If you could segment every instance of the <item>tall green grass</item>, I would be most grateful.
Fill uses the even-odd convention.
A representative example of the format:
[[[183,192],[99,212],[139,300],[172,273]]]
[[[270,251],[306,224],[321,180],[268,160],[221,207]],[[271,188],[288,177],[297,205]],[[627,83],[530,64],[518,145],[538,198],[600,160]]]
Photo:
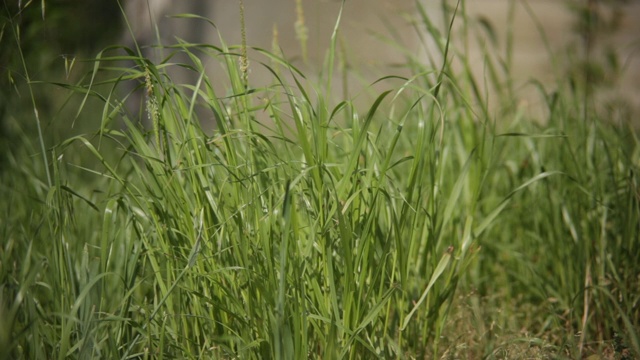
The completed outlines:
[[[0,253],[0,348],[6,358],[367,358],[512,357],[521,342],[542,356],[576,357],[610,348],[638,353],[638,314],[638,154],[636,133],[607,123],[596,110],[584,112],[583,96],[560,78],[555,93],[539,86],[549,114],[544,124],[533,122],[512,105],[517,97],[509,89],[496,111],[482,89],[510,82],[509,66],[487,65],[491,75],[479,81],[452,34],[458,22],[475,29],[462,8],[444,4],[442,28],[418,5],[417,31],[437,46],[429,59],[407,58],[413,77],[385,76],[375,85],[387,87],[362,110],[350,98],[336,98],[333,70],[338,55],[339,17],[320,84],[313,82],[278,54],[256,48],[267,60],[248,63],[244,46],[177,44],[163,46],[164,58],[156,62],[142,56],[138,49],[108,48],[97,56],[85,82],[63,86],[78,97],[100,99],[102,108],[90,112],[100,122],[96,132],[72,137],[41,153],[38,143],[25,133],[23,148],[9,153],[9,171],[2,172],[2,249]],[[218,60],[225,71],[226,92],[221,93],[208,76],[201,56]],[[253,88],[245,66],[262,67],[272,74],[272,86]],[[121,94],[126,81],[136,82],[144,97],[142,111],[134,112],[124,105],[136,92]],[[187,69],[197,81],[181,85],[171,78],[175,68]],[[215,130],[203,129],[201,116],[217,120]],[[43,180],[46,167],[51,173],[51,185]],[[183,15],[184,21],[203,21],[195,16]],[[27,155],[40,153],[48,163]]]

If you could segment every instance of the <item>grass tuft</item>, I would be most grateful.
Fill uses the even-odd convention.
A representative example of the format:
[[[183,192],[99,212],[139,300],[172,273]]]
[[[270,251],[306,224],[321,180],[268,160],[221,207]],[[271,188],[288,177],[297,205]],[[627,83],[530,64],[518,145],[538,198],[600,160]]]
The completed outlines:
[[[488,62],[483,79],[472,71],[463,44],[477,27],[492,34],[487,21],[472,22],[466,15],[463,1],[442,2],[442,29],[419,2],[414,26],[429,54],[425,59],[407,50],[408,77],[386,75],[371,85],[385,87],[362,109],[349,98],[339,98],[333,84],[341,12],[338,16],[320,81],[313,82],[280,55],[276,39],[273,52],[255,49],[270,62],[260,63],[272,76],[271,86],[251,87],[245,35],[240,46],[191,44],[180,40],[158,48],[159,60],[148,59],[139,48],[108,47],[91,60],[87,75],[75,84],[49,83],[79,100],[75,117],[94,116],[96,130],[67,138],[44,150],[45,134],[21,132],[21,147],[8,151],[0,191],[5,201],[0,208],[0,358],[349,358],[487,358],[640,356],[638,294],[640,210],[638,138],[633,130],[612,125],[597,107],[585,112],[585,97],[570,79],[559,78],[553,91],[536,83],[550,116],[540,123],[518,109],[511,77],[510,54],[499,66]],[[214,61],[227,71],[223,80],[209,78],[204,59]],[[176,80],[176,69],[192,74],[194,81],[183,85]],[[304,48],[302,5],[297,3],[299,40]],[[490,101],[487,89],[502,89],[500,102]],[[196,15],[178,15],[185,21],[204,20]],[[204,126],[204,119],[216,119],[213,130]],[[138,101],[138,110],[124,105]],[[37,85],[26,77],[28,89]]]

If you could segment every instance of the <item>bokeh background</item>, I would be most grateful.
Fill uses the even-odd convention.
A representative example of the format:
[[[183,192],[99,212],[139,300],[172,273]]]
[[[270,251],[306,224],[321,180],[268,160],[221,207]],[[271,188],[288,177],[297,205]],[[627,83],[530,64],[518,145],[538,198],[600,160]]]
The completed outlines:
[[[95,127],[89,118],[79,122],[73,106],[79,100],[68,98],[65,90],[50,83],[80,83],[88,74],[99,51],[110,45],[120,45],[133,49],[139,45],[145,55],[160,62],[168,51],[154,45],[169,45],[181,40],[193,43],[220,44],[220,39],[231,45],[241,43],[241,27],[238,1],[105,0],[47,0],[42,2],[6,1],[2,3],[0,42],[0,145],[6,147],[20,146],[13,139],[14,133],[35,131],[34,98],[40,124],[52,144],[74,133]],[[537,0],[521,1],[499,0],[466,0],[465,11],[456,16],[468,19],[454,27],[453,44],[457,51],[465,51],[479,80],[486,76],[486,58],[509,63],[515,94],[521,98],[520,106],[531,114],[533,119],[545,117],[539,90],[530,81],[535,80],[552,91],[556,79],[568,76],[585,77],[600,88],[598,95],[610,99],[611,112],[621,113],[622,121],[633,119],[640,106],[640,0]],[[349,71],[347,78],[337,73],[335,86],[343,86],[342,80],[347,79],[349,95],[367,101],[367,97],[361,95],[371,82],[385,75],[408,75],[405,64],[407,53],[427,60],[431,44],[425,43],[413,21],[420,14],[415,0],[347,0],[344,7],[339,36],[339,59]],[[249,46],[282,52],[283,56],[311,78],[320,73],[332,32],[341,7],[341,0],[244,0],[246,39]],[[271,79],[261,62],[267,61],[256,52],[250,52],[252,86],[266,85]],[[420,0],[421,7],[433,18],[442,20],[436,25],[444,28],[448,19],[441,17],[443,2],[439,0]],[[224,73],[216,59],[207,59],[207,69],[219,91],[225,91]],[[216,29],[205,21],[173,17],[185,13],[195,14],[212,20]],[[194,81],[188,74],[176,72],[174,82],[187,83]],[[457,35],[466,30],[471,36],[467,40]],[[452,9],[456,1],[444,1]],[[582,61],[585,67],[575,66]]]

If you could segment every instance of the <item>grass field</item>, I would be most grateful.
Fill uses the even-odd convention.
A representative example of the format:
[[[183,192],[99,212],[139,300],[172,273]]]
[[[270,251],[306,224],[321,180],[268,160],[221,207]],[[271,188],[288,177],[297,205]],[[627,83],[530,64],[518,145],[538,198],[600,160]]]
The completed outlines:
[[[486,74],[473,74],[462,44],[483,29],[460,10],[444,5],[445,26],[441,28],[419,7],[415,27],[436,48],[426,60],[409,49],[405,68],[412,76],[382,75],[367,106],[360,107],[334,83],[342,71],[336,31],[319,81],[309,79],[278,54],[260,50],[266,62],[246,61],[244,46],[213,46],[178,43],[164,46],[165,60],[154,63],[135,49],[109,48],[84,65],[88,72],[74,83],[41,84],[23,66],[21,89],[32,108],[3,118],[21,146],[5,146],[0,187],[0,358],[61,358],[370,359],[375,358],[516,359],[545,358],[632,359],[640,356],[640,149],[632,115],[601,101],[588,77],[560,71],[556,84],[529,83],[538,89],[545,118],[533,118],[519,107],[507,57],[487,56]],[[58,98],[57,126],[71,128],[72,119],[80,124],[58,140],[39,113],[41,88]],[[226,71],[223,94],[206,74],[201,56],[216,60]],[[271,74],[272,86],[252,88],[249,68],[258,67]],[[175,67],[191,73],[198,81],[182,85],[171,80]],[[137,112],[124,104],[135,100],[134,92],[123,91],[126,82],[137,84],[142,106]],[[217,120],[215,130],[200,125],[207,117]]]

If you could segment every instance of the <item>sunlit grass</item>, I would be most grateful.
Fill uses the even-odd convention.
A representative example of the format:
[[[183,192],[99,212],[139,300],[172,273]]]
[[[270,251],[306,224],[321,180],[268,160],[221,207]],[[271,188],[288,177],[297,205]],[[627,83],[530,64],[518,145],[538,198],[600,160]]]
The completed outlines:
[[[444,5],[445,27],[439,29],[420,6],[415,29],[437,41],[436,52],[426,60],[408,55],[407,65],[412,77],[387,76],[375,83],[386,88],[360,109],[332,83],[339,49],[334,32],[321,82],[311,81],[279,55],[259,50],[268,59],[263,64],[243,61],[247,49],[224,44],[218,47],[179,42],[162,48],[167,57],[156,63],[132,49],[108,48],[98,55],[85,83],[62,86],[80,98],[99,98],[102,108],[80,108],[77,113],[89,112],[97,123],[95,132],[70,138],[41,153],[42,136],[23,135],[23,147],[10,152],[2,177],[0,276],[0,354],[7,358],[352,358],[468,358],[579,357],[583,355],[640,353],[638,334],[639,193],[637,136],[630,128],[613,127],[596,110],[585,112],[584,95],[560,78],[553,93],[539,86],[549,117],[537,122],[518,110],[516,95],[504,91],[500,104],[489,104],[483,89],[502,86],[510,71],[487,65],[492,74],[480,81],[450,34],[456,21],[471,22],[457,9]],[[216,60],[226,71],[224,94],[209,79],[201,55]],[[271,87],[253,88],[245,66],[262,66],[273,75]],[[191,72],[196,82],[181,85],[171,79],[175,67]],[[216,129],[204,129],[202,117],[216,119]],[[141,94],[139,111],[124,105]],[[126,81],[138,83],[136,92],[124,93]],[[189,61],[174,63],[176,51]],[[204,21],[183,14],[184,21]]]

